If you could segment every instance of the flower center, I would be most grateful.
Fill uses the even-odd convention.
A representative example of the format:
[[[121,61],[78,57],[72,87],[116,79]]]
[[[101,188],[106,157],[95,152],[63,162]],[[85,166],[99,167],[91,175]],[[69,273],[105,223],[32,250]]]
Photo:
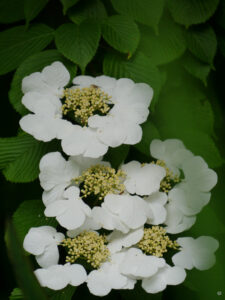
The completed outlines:
[[[112,108],[110,107],[111,101],[111,96],[101,90],[99,87],[92,85],[93,86],[82,88],[67,88],[64,90],[64,94],[63,98],[65,99],[62,108],[63,115],[65,115],[80,125],[85,126],[88,124],[88,118],[94,114],[105,115]]]
[[[143,238],[139,241],[138,246],[141,250],[147,254],[153,255],[158,257],[162,257],[165,252],[167,252],[167,248],[171,248],[177,250],[179,246],[177,242],[175,241],[170,240],[170,238],[166,235],[166,231],[163,227],[159,226],[152,226],[152,228],[145,228],[144,230],[144,234]]]
[[[106,246],[106,239],[104,235],[99,235],[95,232],[89,232],[85,231],[74,238],[67,238],[63,240],[61,245],[66,248],[67,251],[66,262],[73,263],[79,258],[86,260],[92,267],[97,268],[104,262],[105,262],[110,255],[109,249]]]
[[[106,195],[110,193],[117,194],[124,192],[125,188],[124,184],[122,182],[125,177],[125,173],[121,170],[116,171],[115,169],[108,166],[98,164],[91,167],[83,172],[82,175],[74,179],[75,183],[81,185],[81,190],[82,198],[86,198],[90,196],[97,196],[98,200],[102,201]]]
[[[167,193],[172,189],[175,184],[180,182],[181,180],[179,176],[173,174],[173,172],[166,166],[165,162],[161,160],[157,160],[156,162],[152,162],[164,168],[166,172],[166,176],[163,179],[160,184],[160,187],[163,192]]]

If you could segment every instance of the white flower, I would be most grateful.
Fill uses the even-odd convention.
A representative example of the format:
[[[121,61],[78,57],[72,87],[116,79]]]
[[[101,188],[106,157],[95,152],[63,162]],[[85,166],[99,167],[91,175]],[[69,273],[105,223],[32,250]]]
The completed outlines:
[[[150,212],[150,217],[148,217],[147,223],[149,224],[156,225],[164,223],[165,219],[166,221],[167,211],[165,207],[165,206],[167,202],[167,197],[166,193],[160,192],[156,192],[151,195],[147,197],[144,198],[145,201],[148,205],[150,209],[151,213]]]
[[[69,284],[73,286],[78,286],[82,284],[82,283],[86,281],[87,275],[85,270],[82,265],[77,264],[73,264],[71,265],[68,263],[64,265],[53,265],[47,268],[43,269],[38,269],[34,272],[41,285],[41,286],[50,288],[51,289],[55,290],[59,290],[64,288]]]
[[[124,78],[118,80],[104,75],[95,78],[90,76],[78,76],[73,79],[73,86],[69,89],[64,89],[70,79],[69,73],[62,63],[58,62],[54,62],[49,66],[45,67],[42,71],[34,73],[24,78],[22,82],[22,88],[24,95],[21,102],[34,114],[29,114],[23,117],[20,121],[20,125],[23,130],[34,136],[37,140],[48,141],[56,138],[61,140],[63,151],[69,155],[82,155],[88,157],[98,157],[105,154],[109,147],[116,147],[122,144],[136,144],[141,140],[142,134],[142,130],[139,124],[145,122],[149,113],[148,109],[153,95],[153,92],[150,86],[144,83],[134,83],[132,80]],[[74,95],[79,87],[81,92],[83,88],[88,89],[94,93],[97,89],[101,92],[100,96],[97,100],[104,98],[104,110],[105,115],[100,115],[94,111],[87,113],[81,123],[74,124],[70,121],[63,119],[63,115],[68,114],[61,101],[63,97],[68,101],[66,91]],[[72,109],[76,113],[77,107]]]
[[[31,228],[25,237],[23,244],[23,246],[26,251],[35,255],[36,259],[38,263],[41,267],[46,268],[50,266],[58,263],[59,257],[59,253],[57,245],[61,243],[64,238],[63,234],[56,231],[56,229],[50,226],[42,226],[40,227],[35,227]]]
[[[181,283],[185,280],[186,276],[186,273],[184,269],[180,267],[174,266],[172,267],[167,264],[165,266],[159,269],[157,273],[150,277],[142,280],[142,286],[144,290],[148,293],[157,293],[163,291],[167,286],[168,285],[177,285]]]
[[[153,157],[165,162],[166,166],[172,173],[180,178],[180,183],[176,184],[168,193],[168,198],[169,202],[166,206],[167,210],[167,218],[165,222],[167,226],[167,231],[171,233],[178,233],[191,227],[194,223],[196,218],[195,217],[209,201],[211,196],[210,190],[214,187],[217,182],[217,175],[213,170],[209,169],[205,161],[200,156],[194,156],[189,150],[188,151],[180,140],[173,139],[169,139],[164,141],[157,140],[153,140],[150,146],[150,152]],[[184,178],[180,177],[184,175]]]
[[[92,211],[92,216],[96,222],[99,222],[102,227],[109,230],[113,230],[116,229],[125,233],[126,233],[131,229],[136,229],[144,225],[148,218],[151,217],[151,211],[148,205],[142,198],[138,196],[134,196],[127,194],[120,195],[108,194],[105,198],[103,203],[102,203],[101,207],[94,207]]]
[[[133,248],[131,248],[126,251],[126,254],[120,265],[120,269],[121,273],[131,278],[136,279],[140,279],[147,278],[153,275],[161,268],[165,266],[165,261],[163,258],[159,258],[155,256],[150,255],[146,255],[139,249]]]
[[[51,203],[47,206],[44,212],[47,217],[56,217],[56,218],[60,225],[70,230],[78,228],[84,224],[86,217],[86,216],[90,216],[91,212],[91,210],[89,206],[85,204],[79,196],[80,192],[78,187],[72,186],[67,189],[64,193],[64,198],[66,198],[67,199],[58,200]]]
[[[88,276],[87,281],[87,285],[91,293],[97,296],[104,296],[108,294],[109,294],[112,289],[133,289],[136,282],[136,280],[131,279],[126,276],[122,275],[119,269],[119,266],[121,262],[125,255],[125,252],[114,253],[110,258],[110,261],[108,262],[103,263],[101,267],[97,270],[91,271]]]
[[[194,267],[200,270],[205,270],[210,268],[214,265],[215,261],[215,257],[214,252],[218,249],[219,245],[218,241],[211,237],[207,236],[202,236],[195,239],[188,237],[178,238],[177,241],[180,246],[181,246],[181,250],[172,257],[172,260],[175,265],[191,270]]]
[[[137,243],[142,238],[143,234],[143,228],[142,228],[132,231],[127,234],[123,234],[120,232],[115,231],[108,235],[106,239],[110,242],[107,246],[111,254],[108,260],[101,265],[99,269],[90,272],[87,279],[87,285],[91,293],[98,296],[104,296],[108,294],[112,289],[133,289],[136,282],[136,280],[128,277],[121,273],[120,266],[127,253],[127,248]],[[124,249],[120,251],[123,247]]]
[[[141,165],[138,161],[132,161],[122,166],[122,170],[125,171],[125,172],[127,176],[125,180],[124,184],[128,192],[132,194],[137,194],[141,196],[153,194],[153,193],[158,191],[160,187],[160,183],[163,178],[165,177],[166,173],[165,169],[157,165],[153,164],[145,164]]]
[[[43,156],[40,162],[40,173],[39,177],[41,185],[44,190],[42,200],[47,207],[51,203],[62,198],[64,192],[67,187],[71,186],[73,179],[81,175],[82,171],[93,165],[101,163],[101,164],[105,164],[105,162],[101,162],[101,158],[96,159],[90,158],[84,158],[80,156],[70,157],[68,161],[64,159],[60,152],[53,152],[47,154]]]

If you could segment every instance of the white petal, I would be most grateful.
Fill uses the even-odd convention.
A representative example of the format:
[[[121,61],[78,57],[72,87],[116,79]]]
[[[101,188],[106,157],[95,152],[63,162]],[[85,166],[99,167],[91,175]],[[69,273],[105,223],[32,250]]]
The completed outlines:
[[[92,217],[93,216],[88,216],[90,217],[86,217],[85,221],[82,226],[79,227],[79,228],[67,231],[67,235],[72,238],[77,236],[79,234],[84,231],[94,230],[99,230],[101,228],[100,224],[95,221]]]
[[[68,71],[65,67],[61,62],[54,62],[49,66],[45,67],[42,72],[44,81],[49,85],[56,88],[61,88],[68,84],[68,83],[70,79],[70,75]]]
[[[99,225],[103,228],[104,228],[108,230],[112,230],[116,229],[126,233],[129,231],[129,227],[128,227],[120,220],[118,216],[114,215],[103,205],[101,206],[103,207],[94,207],[92,210],[92,216],[95,222],[100,224]]]
[[[53,265],[46,269],[38,269],[34,272],[41,285],[41,286],[51,288],[49,289],[58,290],[65,288],[68,285],[70,280],[69,275],[65,270],[64,266],[62,265]]]
[[[100,142],[97,138],[96,133],[92,130],[89,128],[83,127],[76,125],[74,125],[72,134],[71,134],[62,140],[62,147],[65,153],[69,155],[79,155],[81,154],[86,157],[90,157],[95,158],[99,157],[103,155],[107,152],[108,147]]]
[[[135,279],[138,279],[147,278],[153,275],[157,272],[159,268],[161,268],[165,265],[165,261],[163,258],[159,258],[155,256],[150,256],[143,254],[141,250],[139,249],[134,248],[130,248],[126,253],[125,257],[120,265],[120,269],[121,273]]]
[[[56,229],[50,226],[42,226],[40,227],[35,227],[31,228],[25,237],[23,244],[23,246],[26,251],[31,253],[35,255],[39,255],[43,253],[46,247],[47,246],[53,243],[53,244],[58,242],[54,240],[56,233]]]
[[[131,194],[145,195],[149,195],[159,190],[161,180],[165,177],[166,173],[165,169],[157,165],[153,164],[146,164],[142,166],[141,164],[136,161],[132,161],[122,166],[122,170],[124,170],[127,176],[125,180],[124,184],[128,192],[133,193]]]
[[[43,268],[47,268],[58,263],[59,258],[59,254],[58,247],[55,245],[50,245],[46,247],[44,252],[40,255],[36,256],[36,259],[39,265]]]
[[[79,75],[81,76],[76,76],[73,80],[73,84],[78,85],[82,86],[80,87],[85,87],[90,85],[93,84],[94,84],[95,78],[91,76],[83,75]]]
[[[148,204],[150,208],[152,213],[151,216],[148,221],[149,224],[157,225],[163,223],[166,219],[167,211],[165,207],[164,206],[167,201],[167,196],[165,193],[159,192],[157,192],[145,198],[145,200]]]
[[[108,234],[107,239],[109,243],[107,246],[107,247],[110,251],[110,253],[114,253],[120,251],[123,247],[127,247],[126,248],[136,244],[140,241],[143,236],[144,233],[143,228],[138,228],[140,229],[133,230],[127,233],[128,234],[123,234],[122,232],[118,231],[113,231],[109,236]]]
[[[200,191],[207,192],[208,192],[216,185],[217,181],[217,174],[212,170],[208,168],[208,166],[204,160],[200,157],[196,156],[191,158],[183,163],[183,169],[185,177],[185,181],[187,181],[191,186]]]
[[[166,205],[167,215],[165,223],[167,225],[166,229],[168,233],[174,233],[172,234],[179,233],[188,229],[194,224],[196,220],[196,216],[185,216],[176,206],[176,205],[171,202]]]
[[[65,190],[65,189],[68,185],[68,183],[64,183],[56,186],[49,191],[44,191],[42,195],[42,200],[45,206],[47,206],[55,201],[57,201],[63,198],[63,194]]]
[[[19,122],[22,129],[33,136],[38,140],[40,140],[46,142],[50,141],[55,138],[56,138],[57,133],[56,132],[56,123],[57,123],[55,119],[47,118],[42,116],[30,114],[29,114],[25,116],[19,121]]]
[[[120,103],[124,101],[125,99],[125,97],[130,91],[135,84],[133,81],[133,80],[125,78],[121,78],[117,80],[116,83],[115,89],[113,91],[113,99],[116,103]]]
[[[118,215],[119,219],[126,225],[130,228],[133,229],[139,228],[141,226],[146,222],[148,214],[149,214],[149,209],[147,203],[141,198],[137,196],[124,195],[120,195],[108,194],[105,198],[104,202],[106,206],[113,214]]]
[[[61,115],[61,107],[62,105],[60,100],[56,96],[49,94],[44,94],[44,95],[37,92],[28,92],[23,96],[22,101],[23,105],[31,111],[41,116],[51,117],[55,117],[55,115]]]
[[[78,264],[71,264],[73,265],[67,264],[63,267],[66,269],[67,274],[70,279],[69,284],[71,284],[73,286],[78,286],[85,282],[87,278],[87,274],[83,266]]]

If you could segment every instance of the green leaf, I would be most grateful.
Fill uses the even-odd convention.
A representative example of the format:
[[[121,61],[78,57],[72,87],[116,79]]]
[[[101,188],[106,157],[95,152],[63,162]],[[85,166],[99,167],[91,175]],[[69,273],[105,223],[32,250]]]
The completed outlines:
[[[22,79],[26,76],[30,75],[31,73],[40,71],[46,66],[50,64],[55,61],[60,61],[67,67],[70,72],[71,80],[75,77],[77,68],[73,63],[69,61],[65,58],[56,50],[48,50],[35,54],[29,57],[19,66],[14,75],[9,93],[9,99],[14,109],[22,115],[26,114],[28,112],[21,102],[23,94],[21,89]]]
[[[43,24],[33,25],[27,30],[25,26],[20,26],[9,29],[0,33],[0,74],[4,74],[9,72],[16,68],[22,61],[30,55],[40,51],[46,47],[51,41],[53,37],[53,30],[47,26]]]
[[[137,25],[129,17],[117,15],[114,15],[106,19],[102,25],[102,33],[104,38],[108,43],[110,45],[117,50],[123,53],[129,53],[129,57],[133,54],[137,47],[140,39],[140,34]]]
[[[124,1],[118,0],[111,0],[113,6],[116,11],[121,14],[128,16],[141,23],[144,24],[148,25],[152,27],[156,30],[159,22],[162,15],[164,4],[164,0],[122,0]]]
[[[75,5],[79,0],[60,0],[63,6],[63,14],[66,14],[67,10],[71,7]]]
[[[103,3],[99,0],[95,0],[89,1],[81,0],[83,1],[79,2],[77,6],[69,10],[68,15],[72,22],[79,24],[83,21],[89,18],[94,19],[97,21],[99,21],[107,17],[107,13]]]
[[[144,25],[139,26],[141,34],[141,38],[139,46],[140,51],[141,51],[147,56],[151,59],[152,63],[156,65],[164,64],[172,61],[176,59],[181,56],[184,52],[186,48],[186,42],[183,33],[183,29],[179,25],[175,24],[173,20],[167,15],[162,18],[159,24],[159,32],[156,34],[148,27]]]
[[[11,260],[18,283],[20,287],[23,291],[24,297],[25,299],[42,300],[48,299],[39,284],[32,270],[28,259],[25,255],[17,236],[15,229],[12,223],[10,222],[7,227],[8,236],[8,240],[9,256]]]
[[[207,78],[209,74],[211,69],[210,65],[204,63],[199,60],[192,55],[188,53],[183,59],[183,65],[186,70],[192,75],[199,79],[206,85],[207,83]]]
[[[158,96],[161,86],[161,77],[158,68],[152,64],[151,60],[141,53],[139,51],[131,60],[127,60],[118,55],[114,54],[107,54],[104,59],[103,64],[103,72],[104,74],[118,78],[126,77],[131,79],[137,82],[143,82],[149,84],[153,89],[156,97]]]
[[[203,62],[211,65],[213,64],[213,60],[216,53],[217,45],[217,41],[216,36],[213,30],[210,26],[203,26],[205,27],[200,27],[193,29],[188,30],[186,33],[187,42],[188,48],[192,54],[193,54]]]
[[[142,126],[143,134],[141,142],[133,146],[136,148],[141,152],[147,156],[149,156],[150,150],[150,144],[153,139],[160,139],[160,135],[158,130],[154,124],[153,125],[152,121],[147,120]],[[151,116],[150,117],[151,119]]]
[[[22,299],[20,300],[24,299],[23,293],[22,293],[21,289],[17,288],[14,288],[13,291],[12,290],[10,297],[9,295],[9,300]]]
[[[113,168],[117,169],[123,162],[126,158],[128,154],[130,146],[128,145],[122,145],[116,148],[109,148],[108,152],[107,153],[104,157],[104,159],[110,162]]]
[[[22,134],[16,137],[4,138],[0,138],[0,166],[3,170],[3,173],[7,180],[14,182],[30,182],[34,180],[38,177],[39,173],[39,162],[42,156],[46,153],[54,149],[54,143],[46,143],[35,140],[32,136],[26,134]]]
[[[45,210],[44,204],[43,204],[41,199],[39,200],[29,200],[22,203],[16,211],[13,216],[13,223],[15,227],[18,237],[18,238],[21,242],[22,243],[25,237],[25,236],[31,227],[47,226],[51,226],[56,227],[58,223],[57,222],[54,218],[47,218],[44,214],[44,208]]]
[[[24,19],[24,5],[23,0],[1,0],[0,3],[0,23],[11,23],[19,21],[23,19]]]
[[[78,64],[82,71],[84,72],[87,64],[91,61],[97,50],[100,38],[101,32],[99,24],[98,24],[90,20],[86,20],[79,25],[71,24],[65,24],[61,26],[57,29],[55,37],[56,45],[59,51],[66,57],[72,61]]]
[[[26,22],[28,23],[35,18],[46,5],[47,5],[48,1],[49,0],[37,0],[39,1],[33,0],[24,0],[24,11]]]
[[[211,17],[214,13],[219,3],[219,0],[186,0],[168,0],[168,5],[171,13],[175,21],[178,23],[188,26],[195,24],[198,24],[203,23]]]

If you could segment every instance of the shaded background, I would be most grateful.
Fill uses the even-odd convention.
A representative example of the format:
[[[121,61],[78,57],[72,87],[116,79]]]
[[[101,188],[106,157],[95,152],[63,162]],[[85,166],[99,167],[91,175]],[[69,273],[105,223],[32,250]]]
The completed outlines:
[[[141,0],[138,7],[141,12],[135,14],[132,10],[138,1],[124,2],[127,6],[121,8],[117,1],[102,1],[109,16],[117,14],[128,17],[139,26],[140,39],[127,26],[124,31],[130,39],[125,46],[120,46],[117,39],[112,37],[121,30],[120,24],[113,29],[114,35],[110,34],[105,14],[98,9],[100,1],[84,0],[82,5],[77,1],[71,1],[72,5],[64,15],[63,10],[70,1],[55,1],[40,1],[43,5],[36,14],[26,13],[27,31],[32,24],[41,23],[46,24],[55,30],[65,23],[78,23],[90,17],[103,28],[97,51],[93,52],[91,61],[87,66],[85,73],[96,76],[103,73],[115,77],[129,77],[138,82],[147,82],[155,89],[155,96],[151,105],[151,113],[148,120],[143,126],[143,141],[134,147],[127,147],[110,151],[108,158],[116,166],[124,159],[139,159],[144,162],[147,158],[149,145],[152,138],[180,138],[191,151],[204,157],[210,167],[215,169],[219,177],[218,185],[213,190],[210,204],[201,211],[193,228],[184,234],[196,237],[200,235],[211,235],[219,240],[221,246],[217,252],[217,263],[212,269],[203,272],[195,270],[189,271],[185,283],[179,286],[171,287],[158,295],[148,295],[138,288],[133,292],[125,291],[121,292],[115,291],[105,298],[110,299],[183,299],[225,299],[225,271],[224,267],[225,239],[224,209],[225,191],[224,177],[225,171],[225,152],[224,148],[225,132],[224,112],[225,66],[225,8],[224,1],[199,1],[200,9],[194,5],[195,1],[147,1]],[[74,74],[78,64],[78,75],[84,67],[77,57],[68,57],[67,49],[62,49],[60,45],[55,45],[53,38],[43,49],[36,50],[7,70],[0,70],[1,98],[0,138],[17,136],[19,129],[18,123],[24,108],[12,99],[21,98],[18,88],[14,88],[14,96],[7,97],[17,67],[23,72],[30,56],[35,58],[41,50],[44,54],[36,57],[40,62],[40,66],[35,66],[32,72],[41,70],[44,65],[45,51],[57,48],[60,53],[54,53],[53,57],[59,57],[69,65]],[[37,161],[30,178],[23,180],[21,168],[14,176],[18,176],[18,181],[7,170],[11,162],[4,163],[5,158],[1,150],[1,139],[0,144],[0,165],[5,175],[1,174],[2,216],[1,237],[4,245],[5,223],[25,200],[41,199],[42,190],[37,179],[38,167]],[[2,31],[24,24],[23,1],[0,1],[0,21],[2,25]],[[6,247],[3,246],[1,256],[4,276],[1,281],[2,287],[0,294],[0,299],[7,299],[14,287],[18,287],[12,264],[8,258]],[[8,56],[1,50],[7,48],[0,33],[0,62],[11,60],[16,53],[10,52]],[[72,298],[97,298],[89,294],[86,287],[80,286]],[[50,299],[70,299],[68,290],[67,298],[58,296]],[[16,253],[14,248],[11,252],[15,259]],[[205,7],[211,8],[210,14]],[[19,113],[14,110],[19,107]],[[31,160],[26,164],[33,164]],[[18,267],[13,259],[17,271]],[[57,149],[58,144],[52,148]],[[200,17],[196,14],[200,11]]]

